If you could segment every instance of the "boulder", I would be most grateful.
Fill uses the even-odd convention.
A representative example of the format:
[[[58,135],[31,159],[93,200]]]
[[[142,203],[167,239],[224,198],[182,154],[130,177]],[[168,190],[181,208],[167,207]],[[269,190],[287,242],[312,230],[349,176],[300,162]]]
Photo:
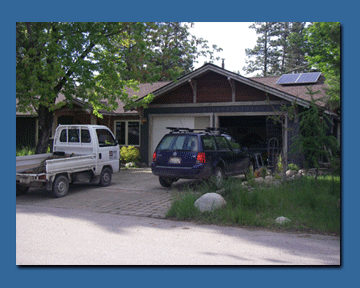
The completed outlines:
[[[226,202],[224,198],[220,195],[216,193],[209,193],[202,195],[200,198],[195,201],[195,207],[201,212],[210,212],[222,207],[226,206]]]
[[[297,171],[291,170],[287,170],[286,172],[286,176],[290,178],[291,177],[295,175],[296,173],[297,175]]]
[[[283,216],[276,218],[275,221],[277,224],[284,224],[290,222],[291,222],[291,220]]]
[[[302,175],[306,175],[306,170],[304,169],[300,169],[298,172],[298,174]]]

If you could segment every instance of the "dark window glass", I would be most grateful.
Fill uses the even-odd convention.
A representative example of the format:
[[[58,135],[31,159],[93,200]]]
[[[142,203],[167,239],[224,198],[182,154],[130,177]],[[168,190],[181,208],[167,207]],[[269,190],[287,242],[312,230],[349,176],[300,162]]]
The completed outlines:
[[[96,132],[98,137],[99,145],[100,147],[109,146],[115,146],[117,145],[116,141],[112,135],[108,130],[102,129],[97,129]]]
[[[85,129],[82,129],[81,132],[81,142],[84,143],[90,143],[91,141],[89,130]]]
[[[140,145],[140,139],[139,126],[139,122],[128,122],[128,145]]]
[[[60,138],[60,142],[67,142],[67,130],[65,129],[61,131]]]
[[[126,145],[125,132],[125,122],[116,122],[116,137],[120,145]]]
[[[224,138],[226,137],[219,136],[214,137],[216,138],[217,146],[218,144],[218,149],[222,151],[230,151],[230,148],[226,139]]]
[[[186,144],[184,148],[184,150],[189,151],[198,151],[198,141],[197,136],[189,136]]]
[[[202,148],[206,151],[212,151],[216,150],[216,146],[214,137],[210,135],[205,135],[203,136],[202,137],[203,147],[205,148]]]
[[[79,129],[68,129],[68,142],[77,143],[79,142]]]

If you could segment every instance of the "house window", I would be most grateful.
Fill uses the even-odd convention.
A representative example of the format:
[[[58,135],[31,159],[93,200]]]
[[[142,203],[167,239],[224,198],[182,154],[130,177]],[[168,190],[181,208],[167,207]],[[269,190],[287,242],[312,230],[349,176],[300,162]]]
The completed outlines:
[[[129,146],[127,145],[135,146],[139,146],[140,144],[140,122],[138,121],[115,121],[115,136],[121,146]]]

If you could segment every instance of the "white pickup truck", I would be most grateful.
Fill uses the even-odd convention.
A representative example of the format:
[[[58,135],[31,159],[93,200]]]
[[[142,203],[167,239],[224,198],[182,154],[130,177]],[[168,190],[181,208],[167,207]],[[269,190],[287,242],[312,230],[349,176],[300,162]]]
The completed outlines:
[[[63,197],[67,195],[70,183],[78,182],[83,183],[95,183],[104,186],[108,186],[111,182],[112,173],[120,172],[120,153],[118,144],[112,133],[106,126],[94,125],[59,125],[56,130],[54,137],[53,148],[53,153],[41,154],[26,156],[20,156],[16,157],[16,192],[18,196],[26,193],[30,187],[42,188],[43,187],[52,192],[55,197]]]

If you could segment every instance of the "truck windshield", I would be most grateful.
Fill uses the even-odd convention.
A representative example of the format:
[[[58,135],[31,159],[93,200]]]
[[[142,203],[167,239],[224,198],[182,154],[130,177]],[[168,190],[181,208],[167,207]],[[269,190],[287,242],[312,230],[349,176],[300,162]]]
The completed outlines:
[[[115,146],[118,144],[113,136],[108,130],[104,129],[97,129],[96,131],[98,139],[99,145],[100,147],[111,146]]]

